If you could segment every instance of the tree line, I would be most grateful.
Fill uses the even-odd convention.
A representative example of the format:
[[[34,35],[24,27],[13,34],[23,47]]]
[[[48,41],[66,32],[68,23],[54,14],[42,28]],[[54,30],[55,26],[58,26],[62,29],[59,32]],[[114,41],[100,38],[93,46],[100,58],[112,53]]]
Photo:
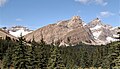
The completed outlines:
[[[46,44],[42,39],[40,43],[35,42],[34,38],[33,41],[29,42],[25,41],[25,39],[21,36],[18,40],[14,40],[9,37],[6,36],[6,39],[0,39],[0,68],[3,69],[12,69],[10,68],[17,69],[78,69],[83,68],[81,69],[87,68],[89,68],[88,69],[92,67],[96,69],[100,68],[103,69],[120,69],[120,41],[112,42],[106,45],[88,45],[81,43],[75,46],[71,46],[63,47],[64,46],[59,47],[59,45],[49,44],[51,45]],[[118,35],[120,36],[119,32]],[[119,36],[118,39],[120,38]]]

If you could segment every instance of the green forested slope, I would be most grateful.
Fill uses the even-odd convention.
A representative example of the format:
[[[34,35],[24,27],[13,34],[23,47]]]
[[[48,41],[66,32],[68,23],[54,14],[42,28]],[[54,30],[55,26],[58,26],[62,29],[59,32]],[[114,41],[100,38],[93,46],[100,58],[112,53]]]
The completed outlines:
[[[49,45],[45,44],[46,43],[42,40],[41,39],[41,43],[36,43],[33,38],[33,41],[31,42],[26,42],[21,36],[18,41],[17,39],[16,41],[10,40],[11,39],[7,37],[4,40],[0,39],[0,61],[2,61],[0,64],[1,65],[1,69],[11,69],[9,68],[18,69],[70,69],[87,68],[93,68],[110,69],[120,69],[120,42],[113,42],[104,46],[105,45],[98,46],[88,45],[80,43],[79,45],[74,46],[62,47],[54,46],[53,44]]]

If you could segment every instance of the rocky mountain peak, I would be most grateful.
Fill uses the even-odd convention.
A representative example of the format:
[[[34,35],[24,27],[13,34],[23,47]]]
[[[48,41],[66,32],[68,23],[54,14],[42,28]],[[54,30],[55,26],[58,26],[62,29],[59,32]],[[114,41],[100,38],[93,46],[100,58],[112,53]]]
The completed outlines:
[[[79,16],[73,16],[71,19],[63,21],[60,21],[55,24],[45,26],[45,27],[40,28],[36,30],[31,33],[28,34],[23,37],[25,37],[27,41],[29,41],[33,39],[33,34],[34,36],[34,38],[36,42],[40,42],[41,37],[42,37],[44,41],[48,44],[51,44],[54,40],[54,43],[60,43],[60,47],[62,45],[68,45],[70,44],[75,45],[80,43],[81,42],[92,43],[90,44],[94,43],[94,39],[92,34],[90,30],[87,26],[83,26],[83,22],[85,22],[81,20]]]
[[[102,22],[101,21],[99,18],[97,18],[93,20],[88,24],[88,26],[92,32],[95,39],[97,39],[99,42],[99,43],[104,44],[105,43],[106,44],[112,42],[110,41],[115,41],[114,37],[112,36],[116,35],[117,32],[114,31],[116,30],[112,31],[113,27],[107,24],[105,24]],[[103,41],[101,42],[99,41]],[[114,32],[114,33],[113,34],[113,32]]]
[[[7,29],[14,32],[15,32],[19,30],[30,31],[31,31],[33,30],[29,30],[27,27],[21,26],[14,26],[10,28]]]
[[[99,26],[103,26],[105,24],[102,24],[101,20],[98,18],[96,18],[89,23],[88,24],[89,27],[92,28],[99,25]]]
[[[98,18],[96,18],[92,21],[91,22],[92,24],[99,25],[97,24],[101,25],[101,20]]]
[[[11,28],[25,28],[27,27],[19,26],[14,26]]]
[[[80,20],[80,16],[73,16],[71,20],[75,21],[76,20]]]
[[[76,28],[77,27],[82,27],[83,26],[82,22],[83,22],[81,18],[80,20],[80,16],[73,16],[70,20],[68,24],[68,27]]]
[[[26,27],[22,26],[16,26],[8,28],[6,27],[2,27],[0,31],[0,37],[5,37],[7,35],[14,38],[13,36],[19,37],[21,33],[22,33],[22,34],[27,41],[32,41],[33,39],[33,35],[36,42],[40,42],[42,38],[47,44],[50,44],[54,42],[56,45],[56,43],[60,43],[60,46],[64,45],[68,46],[69,45],[75,45],[80,43],[81,42],[88,44],[93,44],[97,45],[102,44],[106,44],[112,41],[117,41],[113,38],[117,36],[118,36],[117,33],[119,31],[117,27],[115,28],[109,25],[102,23],[102,21],[98,18],[96,18],[89,23],[87,24],[79,17],[81,16],[73,16],[72,18],[67,20],[59,21],[54,24],[50,24],[41,28],[38,29],[34,31],[30,30]]]
[[[3,30],[16,37],[20,37],[21,32],[23,36],[24,35],[25,35],[33,31],[33,30],[28,29],[27,27],[21,26],[15,26],[11,27],[7,28],[9,27],[2,27],[2,31]]]
[[[98,23],[102,21],[98,18],[95,18],[93,21]]]

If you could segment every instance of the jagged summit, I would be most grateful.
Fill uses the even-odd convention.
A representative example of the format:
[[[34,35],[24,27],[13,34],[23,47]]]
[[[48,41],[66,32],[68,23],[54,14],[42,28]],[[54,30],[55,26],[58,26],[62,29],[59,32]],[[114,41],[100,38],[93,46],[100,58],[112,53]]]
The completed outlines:
[[[26,27],[18,25],[19,26],[14,26],[11,28],[26,28]]]
[[[117,28],[113,28],[112,26],[105,24],[98,18],[96,18],[89,23],[87,24],[79,17],[81,16],[74,16],[69,19],[67,20],[60,21],[54,24],[50,24],[41,28],[38,29],[32,32],[32,30],[30,30],[26,27],[22,26],[16,26],[9,28],[3,27],[3,30],[17,37],[19,37],[22,32],[22,35],[26,35],[23,37],[25,37],[27,41],[32,41],[34,35],[34,38],[36,42],[40,42],[43,37],[43,40],[48,44],[50,44],[54,42],[55,43],[60,43],[60,45],[66,45],[66,46],[70,44],[73,45],[75,45],[81,43],[81,42],[89,44],[106,44],[112,41],[115,41],[114,36],[117,36],[118,29]],[[0,36],[2,34],[1,32]]]
[[[98,25],[103,25],[102,22],[99,18],[96,18],[89,23],[88,24],[89,27],[94,27]]]
[[[102,21],[101,20],[100,18],[96,18],[91,21],[93,21],[98,23]]]
[[[41,39],[43,38],[44,41],[48,44],[52,43],[54,40],[54,43],[60,43],[60,45],[67,45],[71,44],[73,45],[81,43],[79,42],[91,43],[91,45],[94,41],[93,35],[92,34],[89,28],[85,26],[84,28],[83,23],[84,21],[81,20],[79,16],[73,16],[72,18],[68,20],[60,21],[59,22],[55,24],[51,24],[44,27],[40,28],[25,36],[26,40],[29,41],[33,39],[33,35],[35,40],[35,41],[40,42]]]
[[[68,24],[68,27],[76,28],[77,27],[82,27],[83,26],[82,23],[83,22],[81,18],[80,20],[80,16],[73,16],[72,19],[71,18]]]
[[[72,29],[79,27],[83,27],[85,24],[84,20],[83,22],[82,19],[81,20],[80,16],[73,16],[71,19],[67,20],[60,21],[56,23],[58,26],[61,26]]]
[[[71,20],[74,21],[80,20],[80,16],[73,16]]]
[[[112,30],[111,30],[113,27],[109,25],[104,23],[98,18],[97,18],[93,20],[88,24],[88,26],[92,32],[95,39],[96,39],[101,42],[98,43],[104,44],[105,43],[106,44],[112,42],[110,41],[115,41],[114,37],[112,36],[116,35],[117,32],[114,32],[114,35]]]
[[[50,44],[54,42],[55,43],[60,43],[60,45],[67,45],[72,44],[70,45],[80,44],[78,43],[82,42],[90,44],[106,44],[112,41],[114,41],[114,40],[113,36],[117,34],[115,34],[116,32],[113,33],[114,30],[110,30],[113,28],[109,25],[107,25],[103,23],[102,22],[99,18],[96,18],[89,23],[87,24],[79,17],[81,16],[73,16],[71,19],[67,20],[60,21],[54,24],[51,24],[43,27],[36,30],[31,33],[28,34],[23,37],[25,37],[27,41],[29,41],[33,39],[33,35],[36,42],[41,42],[39,41],[43,38],[44,41],[48,44]]]

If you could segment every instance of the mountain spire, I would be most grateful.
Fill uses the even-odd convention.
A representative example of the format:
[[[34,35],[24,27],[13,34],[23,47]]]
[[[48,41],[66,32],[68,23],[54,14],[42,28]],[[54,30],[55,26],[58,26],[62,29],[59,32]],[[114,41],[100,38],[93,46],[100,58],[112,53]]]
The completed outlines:
[[[82,23],[83,22],[81,18],[79,17],[81,16],[73,16],[70,20],[68,24],[68,27],[77,28],[75,27],[83,26]]]

